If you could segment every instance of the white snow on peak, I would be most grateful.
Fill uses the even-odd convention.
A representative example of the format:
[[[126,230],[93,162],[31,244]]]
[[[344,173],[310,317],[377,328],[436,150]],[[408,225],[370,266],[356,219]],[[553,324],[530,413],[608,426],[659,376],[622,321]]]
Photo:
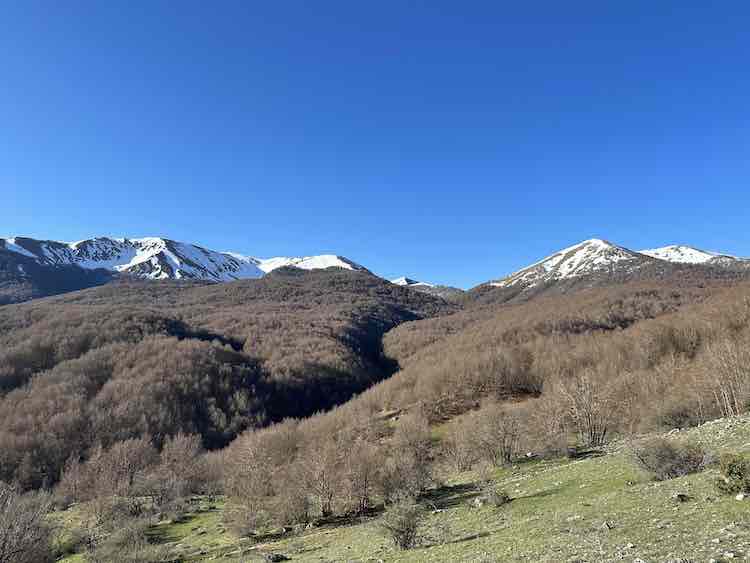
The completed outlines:
[[[262,271],[267,273],[282,267],[291,266],[306,270],[321,269],[332,267],[337,267],[351,270],[362,269],[362,267],[348,260],[336,255],[318,255],[320,256],[302,257],[278,257],[259,260],[258,266]]]
[[[422,282],[414,280],[405,276],[403,276],[398,278],[391,280],[391,283],[401,286],[410,287],[435,287],[434,285],[426,282]]]
[[[263,277],[266,273],[283,266],[291,266],[309,270],[336,267],[352,270],[365,270],[362,266],[336,255],[324,255],[295,258],[283,257],[263,260],[235,253],[212,251],[197,245],[175,241],[160,237],[124,238],[99,237],[71,242],[61,242],[26,239],[26,249],[15,242],[17,238],[0,239],[6,249],[34,259],[41,264],[56,265],[74,265],[87,269],[104,269],[132,274],[145,279],[196,279],[214,281],[229,281],[238,279]]]
[[[639,254],[601,239],[593,238],[563,249],[543,259],[496,282],[490,284],[497,287],[510,287],[518,284],[535,285],[552,281],[573,278],[609,270],[619,263],[637,262]]]
[[[0,238],[4,243],[5,249],[31,258],[36,258],[36,256],[32,253],[17,244],[16,245],[16,240],[13,236],[8,238]]]
[[[705,264],[710,262],[723,261],[738,261],[738,257],[701,250],[694,247],[683,245],[671,245],[660,248],[641,250],[640,253],[651,257],[676,263],[697,264]]]

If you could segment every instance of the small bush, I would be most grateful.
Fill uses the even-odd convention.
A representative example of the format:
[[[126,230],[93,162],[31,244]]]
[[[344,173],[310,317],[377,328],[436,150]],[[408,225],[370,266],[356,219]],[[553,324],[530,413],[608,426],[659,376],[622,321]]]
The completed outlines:
[[[402,496],[388,506],[379,524],[381,531],[392,540],[395,546],[400,549],[409,549],[415,546],[418,540],[418,532],[423,516],[423,511],[413,497]]]
[[[509,494],[503,489],[496,487],[490,487],[488,491],[486,492],[485,497],[488,503],[493,506],[498,507],[503,506],[511,502],[511,498]]]
[[[690,401],[682,398],[678,398],[667,402],[663,406],[659,407],[654,416],[654,421],[657,427],[669,429],[677,428],[681,429],[695,427],[704,422],[699,406]]]
[[[725,494],[750,493],[750,461],[737,454],[723,454],[719,459],[721,477],[716,482],[717,489]]]
[[[168,547],[150,544],[147,533],[149,525],[148,521],[141,519],[134,519],[130,521],[122,522],[118,528],[89,545],[85,558],[88,563],[108,563],[114,561],[125,563],[150,563],[156,561],[162,561],[167,555]]]
[[[700,471],[705,467],[708,457],[704,449],[695,444],[674,442],[661,438],[654,438],[633,447],[633,456],[637,465],[657,481],[661,481],[679,477]]]

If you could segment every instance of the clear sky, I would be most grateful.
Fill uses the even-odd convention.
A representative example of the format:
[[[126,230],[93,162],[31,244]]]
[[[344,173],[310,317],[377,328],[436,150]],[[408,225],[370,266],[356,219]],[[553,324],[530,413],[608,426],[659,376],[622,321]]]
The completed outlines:
[[[259,256],[340,253],[387,277],[401,275],[466,287],[506,274],[559,248],[595,236],[635,248],[678,243],[750,256],[750,2],[687,2],[680,0],[488,2],[472,1],[156,1],[0,0],[0,234],[74,240],[94,235],[135,236],[158,235]]]

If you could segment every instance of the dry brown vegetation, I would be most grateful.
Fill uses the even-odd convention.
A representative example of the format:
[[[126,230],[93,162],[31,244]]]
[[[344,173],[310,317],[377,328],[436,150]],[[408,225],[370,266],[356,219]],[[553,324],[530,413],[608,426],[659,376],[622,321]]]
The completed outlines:
[[[44,493],[33,493],[22,496],[15,488],[0,482],[0,561],[4,562],[25,563],[43,563],[54,560],[50,555],[50,541],[51,531],[45,519],[51,503],[49,495]]]
[[[452,309],[442,300],[395,286],[367,274],[342,271],[308,272],[285,270],[260,280],[217,285],[143,282],[113,284],[68,295],[0,308],[0,480],[19,482],[25,489],[54,484],[70,455],[88,458],[97,444],[107,448],[123,440],[145,437],[159,449],[166,437],[182,432],[200,435],[206,448],[224,447],[242,430],[330,408],[392,373],[395,365],[382,355],[381,334],[399,323]]]
[[[419,496],[448,465],[452,470],[511,464],[527,451],[538,455],[572,453],[598,448],[612,437],[665,428],[691,426],[713,418],[746,412],[750,403],[750,285],[717,283],[637,283],[538,298],[524,303],[470,306],[458,311],[446,302],[357,273],[287,271],[260,281],[212,286],[165,284],[112,285],[64,297],[0,309],[0,374],[5,395],[0,404],[0,446],[9,453],[0,461],[0,480],[15,480],[28,489],[55,483],[63,469],[57,497],[92,502],[103,522],[179,510],[181,499],[194,492],[227,495],[227,524],[242,535],[368,514]],[[673,453],[656,451],[648,463],[671,477]],[[134,530],[133,549],[145,549],[138,534]],[[91,552],[111,553],[104,544]]]
[[[351,513],[394,499],[417,496],[434,477],[435,460],[457,469],[512,463],[526,450],[541,455],[601,447],[609,438],[659,428],[692,425],[724,414],[729,395],[746,411],[750,395],[743,387],[750,378],[750,371],[732,354],[717,364],[716,350],[727,347],[739,354],[750,341],[750,290],[749,286],[673,288],[639,284],[536,301],[520,305],[462,311],[453,315],[403,325],[386,335],[386,349],[402,359],[404,369],[334,411],[302,421],[244,434],[227,448],[230,500],[245,509],[247,530],[256,530],[270,523],[308,522]],[[368,503],[352,504],[345,467],[358,458],[381,460],[367,480],[373,483]],[[286,519],[279,503],[290,490],[272,483],[294,483],[296,499],[307,499],[302,518]],[[438,449],[430,439],[428,424],[448,421]],[[426,325],[428,338],[417,329]],[[462,329],[452,330],[454,320]]]

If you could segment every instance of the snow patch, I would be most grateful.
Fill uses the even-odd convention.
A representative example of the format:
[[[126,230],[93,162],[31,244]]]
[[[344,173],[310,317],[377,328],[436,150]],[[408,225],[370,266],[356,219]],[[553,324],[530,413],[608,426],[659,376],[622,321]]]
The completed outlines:
[[[10,238],[5,238],[1,239],[4,243],[6,250],[10,251],[32,258],[36,258],[36,256],[22,247],[16,244],[16,240],[15,236]]]
[[[665,247],[643,250],[640,253],[651,257],[676,263],[695,264],[705,264],[710,262],[723,261],[736,261],[741,260],[734,256],[707,251],[684,245],[671,245]]]
[[[391,280],[393,284],[406,287],[421,287],[430,288],[435,287],[434,285],[426,282],[421,282],[404,276]]]
[[[308,270],[336,267],[352,270],[365,269],[341,256],[333,255],[324,255],[294,258],[288,257],[271,258],[263,260],[235,253],[214,251],[192,244],[174,241],[159,237],[148,237],[131,239],[121,238],[99,237],[66,243],[51,241],[34,241],[34,253],[16,244],[15,238],[0,239],[7,249],[34,259],[41,264],[61,265],[69,264],[88,269],[105,269],[118,272],[131,273],[139,277],[149,279],[195,279],[220,282],[225,281],[260,278],[268,272],[283,266],[291,266]]]
[[[307,270],[320,269],[324,269],[332,267],[337,267],[351,270],[362,269],[362,267],[336,255],[320,255],[318,256],[291,258],[293,257],[278,257],[259,260],[258,266],[262,271],[267,273],[282,267],[291,266]]]
[[[638,261],[638,254],[634,252],[601,239],[590,239],[563,249],[501,280],[489,283],[496,287],[509,287],[521,284],[529,286],[533,286],[554,281],[569,279],[609,270],[618,264]]]

